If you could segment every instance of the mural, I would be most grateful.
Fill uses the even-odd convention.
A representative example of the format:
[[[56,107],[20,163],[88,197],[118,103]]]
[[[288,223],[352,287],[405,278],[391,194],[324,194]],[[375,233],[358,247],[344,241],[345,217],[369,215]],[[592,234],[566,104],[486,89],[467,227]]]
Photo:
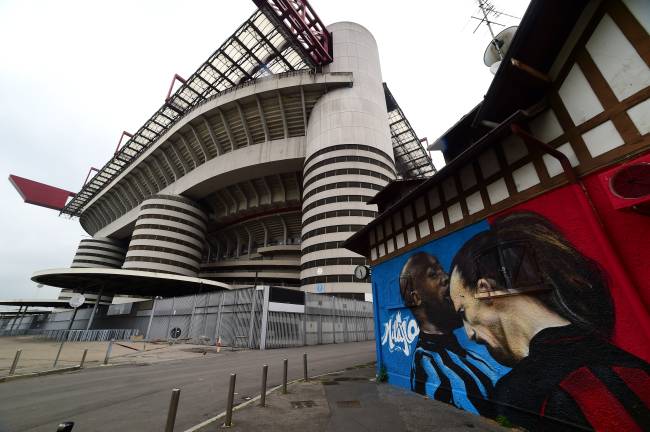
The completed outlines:
[[[390,382],[474,413],[494,418],[499,416],[530,430],[648,430],[650,426],[650,364],[621,347],[629,345],[634,337],[617,338],[626,324],[625,318],[618,320],[617,280],[610,277],[604,265],[584,252],[591,247],[579,247],[568,238],[589,238],[588,233],[576,234],[559,228],[546,216],[519,207],[516,211],[471,225],[419,248],[381,263],[373,268],[373,287],[379,323],[378,358],[387,371]]]

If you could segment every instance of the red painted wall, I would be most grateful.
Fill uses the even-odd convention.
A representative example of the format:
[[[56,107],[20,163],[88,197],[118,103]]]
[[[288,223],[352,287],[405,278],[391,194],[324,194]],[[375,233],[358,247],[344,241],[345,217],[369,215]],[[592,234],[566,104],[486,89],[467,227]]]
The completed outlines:
[[[650,217],[612,208],[595,173],[582,180],[594,207],[578,185],[570,185],[562,187],[507,210],[500,214],[490,218],[490,223],[496,217],[516,211],[527,210],[542,214],[555,224],[581,252],[599,262],[609,276],[610,290],[614,301],[616,316],[616,323],[612,339],[613,343],[645,360],[650,362],[650,316],[648,312],[650,301]]]
[[[608,192],[603,187],[595,174],[585,179],[584,183],[596,208],[608,236],[613,247],[620,257],[623,264],[638,291],[637,292],[647,311],[650,311],[650,216],[643,215],[630,210],[617,210],[613,208],[607,197]]]

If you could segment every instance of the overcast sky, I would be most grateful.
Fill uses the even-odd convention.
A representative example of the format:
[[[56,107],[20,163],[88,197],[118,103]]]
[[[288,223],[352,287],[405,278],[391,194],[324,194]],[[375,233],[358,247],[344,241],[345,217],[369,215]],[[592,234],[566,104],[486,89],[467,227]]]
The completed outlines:
[[[56,297],[58,289],[38,288],[30,279],[32,272],[39,269],[69,267],[80,239],[85,235],[77,220],[59,216],[57,211],[24,204],[7,179],[9,173],[78,192],[90,166],[102,167],[111,154],[123,129],[135,132],[162,103],[173,74],[188,77],[255,9],[252,0],[160,1],[0,0],[0,143],[2,147],[0,193],[3,210],[0,214],[0,299]],[[311,4],[326,24],[342,21],[354,21],[370,29],[378,42],[384,79],[418,134],[432,142],[482,99],[493,77],[482,62],[483,52],[490,39],[485,27],[473,33],[477,21],[469,18],[478,11],[475,0],[420,1],[354,0],[311,0]],[[494,0],[500,10],[521,17],[528,3],[524,0]],[[497,20],[507,25],[517,24],[516,20],[504,17]]]

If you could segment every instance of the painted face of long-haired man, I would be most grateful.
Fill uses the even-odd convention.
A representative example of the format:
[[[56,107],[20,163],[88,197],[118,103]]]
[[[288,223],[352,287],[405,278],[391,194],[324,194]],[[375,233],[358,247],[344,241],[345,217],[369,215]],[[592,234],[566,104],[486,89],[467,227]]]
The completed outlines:
[[[650,418],[650,396],[645,392],[630,396],[637,389],[650,387],[650,365],[610,343],[609,339],[614,323],[614,310],[605,275],[598,264],[578,251],[548,220],[536,214],[521,212],[495,220],[488,231],[479,233],[462,246],[453,261],[450,294],[455,310],[461,315],[468,337],[488,347],[489,352],[499,361],[513,367],[512,371],[498,381],[494,393],[500,415],[530,430],[564,430],[568,426],[602,430],[641,430],[648,426],[637,423],[641,419]],[[593,397],[600,392],[612,396],[606,411]],[[629,412],[636,412],[638,416],[629,417]]]
[[[529,355],[529,341],[544,328],[565,326],[573,323],[607,335],[613,326],[613,308],[605,277],[597,263],[581,254],[555,227],[539,215],[522,212],[495,221],[491,229],[476,235],[460,249],[453,261],[450,294],[456,310],[462,316],[466,332],[469,338],[486,345],[493,356],[502,363],[511,366]]]

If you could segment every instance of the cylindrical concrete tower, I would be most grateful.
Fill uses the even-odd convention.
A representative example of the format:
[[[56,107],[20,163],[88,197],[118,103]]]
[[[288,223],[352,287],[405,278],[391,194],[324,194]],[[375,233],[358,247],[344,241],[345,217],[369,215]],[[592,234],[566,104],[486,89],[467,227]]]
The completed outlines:
[[[123,264],[126,252],[126,247],[121,241],[103,237],[94,237],[96,238],[84,239],[81,240],[71,265],[72,268],[81,268],[85,267],[96,268],[120,268]]]
[[[170,273],[197,277],[199,269],[205,238],[207,215],[195,202],[181,196],[165,195],[155,195],[142,202],[123,267],[125,269]]]
[[[331,91],[319,99],[310,116],[306,137],[306,153],[303,174],[301,285],[305,291],[335,293],[370,293],[370,284],[357,282],[352,276],[355,266],[366,262],[364,258],[341,247],[342,242],[374,218],[377,207],[365,203],[395,177],[395,166],[377,46],[373,37],[363,26],[344,21],[327,27],[332,32],[334,61],[323,72],[353,72],[353,87]]]

